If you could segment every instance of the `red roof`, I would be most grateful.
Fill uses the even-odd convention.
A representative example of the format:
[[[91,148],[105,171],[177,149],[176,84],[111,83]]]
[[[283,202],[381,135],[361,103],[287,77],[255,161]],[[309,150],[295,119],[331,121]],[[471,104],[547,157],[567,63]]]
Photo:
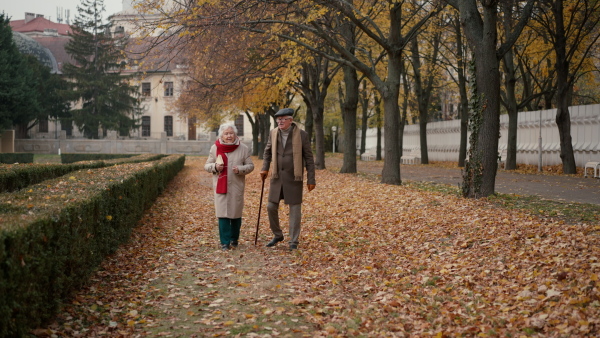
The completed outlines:
[[[47,19],[42,16],[39,16],[27,22],[24,20],[14,20],[10,21],[10,25],[13,31],[23,33],[34,32],[38,32],[43,33],[45,29],[53,29],[57,30],[59,35],[68,35],[68,33],[72,31],[68,24],[55,23]]]

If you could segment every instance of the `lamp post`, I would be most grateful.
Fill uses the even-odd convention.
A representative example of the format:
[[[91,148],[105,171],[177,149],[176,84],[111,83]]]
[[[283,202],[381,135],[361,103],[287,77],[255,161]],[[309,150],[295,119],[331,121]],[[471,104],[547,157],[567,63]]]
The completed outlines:
[[[540,107],[539,118],[539,129],[538,148],[539,157],[538,162],[538,172],[542,172],[542,110]]]
[[[335,139],[337,128],[336,126],[332,126],[331,131],[332,129],[333,139],[333,153],[337,152],[336,151],[335,143]]]

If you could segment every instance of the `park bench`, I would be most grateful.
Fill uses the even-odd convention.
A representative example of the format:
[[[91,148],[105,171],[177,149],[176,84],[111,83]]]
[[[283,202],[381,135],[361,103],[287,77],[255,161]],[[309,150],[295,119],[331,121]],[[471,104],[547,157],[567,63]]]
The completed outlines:
[[[376,160],[376,154],[373,153],[373,148],[371,148],[367,150],[362,154],[361,155],[361,160],[364,161],[372,161]]]
[[[401,158],[401,163],[404,164],[419,164],[421,163],[420,154],[420,148],[413,148],[409,154],[407,155],[403,155]]]
[[[585,164],[584,171],[584,177],[587,177],[587,169],[589,168],[593,170],[593,178],[600,178],[600,162],[588,162]]]

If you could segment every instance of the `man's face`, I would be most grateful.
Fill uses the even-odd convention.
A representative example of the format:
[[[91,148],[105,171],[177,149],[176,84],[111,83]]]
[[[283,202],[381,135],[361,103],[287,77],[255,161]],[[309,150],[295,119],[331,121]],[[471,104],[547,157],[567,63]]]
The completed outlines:
[[[290,116],[285,116],[281,117],[278,117],[276,120],[277,124],[279,129],[284,130],[286,130],[291,126],[293,118]]]

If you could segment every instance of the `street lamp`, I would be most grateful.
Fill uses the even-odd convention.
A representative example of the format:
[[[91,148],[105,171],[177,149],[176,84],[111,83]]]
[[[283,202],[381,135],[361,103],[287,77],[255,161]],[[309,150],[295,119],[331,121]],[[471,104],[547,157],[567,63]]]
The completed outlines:
[[[337,128],[336,126],[332,126],[331,131],[332,129],[333,137],[333,153],[337,152],[336,151],[335,144],[335,139]]]
[[[538,164],[538,172],[542,172],[542,110],[540,106],[539,119],[539,126],[538,151],[539,155]]]

